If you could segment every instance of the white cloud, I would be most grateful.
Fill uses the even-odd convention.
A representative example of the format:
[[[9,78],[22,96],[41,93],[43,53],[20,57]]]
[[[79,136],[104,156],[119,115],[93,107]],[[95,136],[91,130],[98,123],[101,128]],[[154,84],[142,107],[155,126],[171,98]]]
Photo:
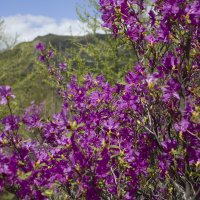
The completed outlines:
[[[7,35],[12,38],[13,37],[14,38],[17,34],[19,35],[18,42],[26,41],[30,41],[39,36],[45,35],[50,33],[54,34],[65,35],[83,35],[87,33],[87,29],[85,25],[79,21],[78,20],[64,19],[63,19],[58,22],[54,19],[50,17],[43,16],[25,15],[17,15],[13,16],[3,17],[5,24],[5,31]]]

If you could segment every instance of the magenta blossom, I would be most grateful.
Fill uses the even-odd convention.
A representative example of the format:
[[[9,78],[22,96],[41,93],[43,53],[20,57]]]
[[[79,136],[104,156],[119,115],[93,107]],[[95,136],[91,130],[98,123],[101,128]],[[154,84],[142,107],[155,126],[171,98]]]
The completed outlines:
[[[45,50],[45,46],[44,43],[40,42],[36,45],[36,49],[38,49],[40,51],[44,51]]]
[[[7,104],[10,98],[15,98],[15,97],[11,92],[11,87],[9,86],[0,86],[0,105],[4,105]]]
[[[61,71],[65,71],[67,66],[68,65],[64,62],[63,62],[59,64],[59,67]]]

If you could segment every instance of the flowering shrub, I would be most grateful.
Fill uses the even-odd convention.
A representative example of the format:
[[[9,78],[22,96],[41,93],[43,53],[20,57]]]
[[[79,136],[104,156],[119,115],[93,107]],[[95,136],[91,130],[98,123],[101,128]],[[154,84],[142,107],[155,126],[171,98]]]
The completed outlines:
[[[65,83],[65,78],[62,74],[67,68],[67,63],[53,64],[54,52],[46,48],[44,44],[40,43],[36,46],[40,53],[39,60],[47,65],[49,72],[57,84],[59,94],[63,100],[61,111],[46,120],[42,116],[42,105],[38,106],[33,104],[26,109],[23,116],[15,116],[11,109],[10,102],[14,97],[9,86],[0,86],[0,101],[2,105],[7,105],[11,114],[1,120],[0,139],[0,191],[6,190],[15,194],[19,199],[53,199],[57,197],[69,199],[89,199],[93,200],[102,199],[132,199],[198,199],[200,192],[200,181],[199,177],[200,167],[200,113],[199,71],[200,61],[199,41],[200,35],[200,2],[193,0],[175,0],[157,1],[151,6],[147,6],[145,2],[140,0],[100,0],[100,8],[105,27],[110,28],[116,37],[121,37],[132,44],[138,59],[132,71],[126,75],[124,84],[109,85],[102,75],[94,78],[90,75],[86,76],[82,86],[77,83],[76,77],[72,77],[70,83]],[[32,139],[26,139],[22,137],[23,130],[32,133]]]

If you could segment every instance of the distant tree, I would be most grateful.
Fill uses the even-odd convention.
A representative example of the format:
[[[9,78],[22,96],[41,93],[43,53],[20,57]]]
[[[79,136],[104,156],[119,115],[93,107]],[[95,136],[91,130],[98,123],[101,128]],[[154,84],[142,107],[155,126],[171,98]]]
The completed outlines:
[[[109,82],[113,83],[117,81],[123,81],[123,75],[130,69],[131,69],[135,61],[135,53],[132,48],[129,42],[121,40],[120,38],[115,38],[111,35],[110,30],[103,28],[101,24],[101,16],[99,10],[99,5],[97,0],[85,0],[84,6],[78,5],[77,10],[77,14],[79,19],[82,23],[86,24],[87,30],[95,42],[80,47],[80,54],[87,54],[90,62],[86,62],[88,70],[94,74],[102,74],[106,77]],[[103,42],[101,38],[98,33],[103,34],[104,39]],[[77,55],[80,58],[86,59],[81,56],[79,56]]]
[[[5,49],[3,50],[7,49],[11,49],[17,44],[19,36],[18,33],[17,35],[16,33],[14,37],[10,35],[5,32],[5,23],[3,19],[0,19],[0,50]]]
[[[99,30],[100,31],[104,33],[108,33],[108,30],[102,29],[101,24],[101,18],[99,10],[99,6],[97,2],[97,0],[85,0],[85,5],[81,7],[79,4],[76,10],[77,10],[77,14],[79,18],[80,21],[86,24],[88,29],[90,33],[96,34]]]
[[[0,41],[2,41],[3,35],[3,28],[4,22],[1,18],[0,21]]]

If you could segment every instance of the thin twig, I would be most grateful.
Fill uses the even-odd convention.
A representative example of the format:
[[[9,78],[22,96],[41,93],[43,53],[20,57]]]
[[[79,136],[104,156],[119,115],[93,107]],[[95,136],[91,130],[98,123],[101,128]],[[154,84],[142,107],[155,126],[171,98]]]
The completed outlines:
[[[188,130],[186,131],[192,135],[192,136],[196,137],[196,140],[197,138],[200,142],[200,138],[199,137]]]

